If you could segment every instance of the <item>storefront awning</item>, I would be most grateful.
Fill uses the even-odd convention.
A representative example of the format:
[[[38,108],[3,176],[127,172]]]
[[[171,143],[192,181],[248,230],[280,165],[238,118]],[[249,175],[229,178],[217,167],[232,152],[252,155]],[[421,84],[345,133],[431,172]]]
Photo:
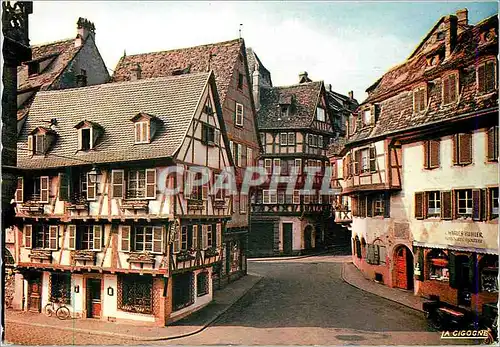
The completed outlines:
[[[427,248],[445,249],[450,250],[475,253],[485,254],[489,254],[498,255],[499,253],[498,249],[477,248],[469,247],[465,247],[453,245],[437,244],[433,244],[415,241],[413,241],[413,246]]]

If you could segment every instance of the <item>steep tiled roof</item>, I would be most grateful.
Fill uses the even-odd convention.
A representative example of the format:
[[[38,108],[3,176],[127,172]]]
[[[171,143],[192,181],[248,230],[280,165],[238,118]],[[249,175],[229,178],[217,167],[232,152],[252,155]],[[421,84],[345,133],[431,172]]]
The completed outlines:
[[[260,92],[261,106],[258,112],[258,125],[259,129],[287,128],[305,128],[310,126],[316,111],[316,107],[318,103],[321,90],[323,83],[322,81],[298,84],[290,86],[276,87],[261,87]],[[281,117],[280,106],[280,100],[291,100],[291,104],[288,117]]]
[[[68,64],[82,47],[75,47],[75,39],[68,39],[46,44],[32,46],[32,60],[39,60],[48,57],[50,63],[42,72],[31,77],[28,76],[28,67],[25,63],[17,68],[18,82],[18,91],[20,91],[35,88],[41,88],[42,90],[50,86],[62,72],[66,68]]]
[[[29,116],[18,141],[18,147],[26,150],[18,150],[18,165],[22,168],[42,168],[78,165],[89,163],[106,163],[170,157],[179,147],[190,123],[210,75],[208,72],[178,76],[147,79],[131,82],[112,83],[80,88],[39,92],[32,105]],[[47,126],[47,121],[53,118],[57,120],[56,128],[57,140],[45,157],[40,155],[32,158],[27,150],[27,134],[38,126]],[[134,144],[134,127],[131,118],[141,112],[155,116],[160,124],[149,144]],[[78,150],[78,141],[77,130],[73,127],[83,120],[94,122],[100,125],[104,130],[93,150],[83,152]]]
[[[165,51],[125,56],[120,59],[115,69],[113,77],[113,81],[125,81],[130,80],[131,70],[139,64],[141,71],[141,78],[148,78],[174,75],[176,70],[183,70],[185,69],[191,73],[196,72],[206,72],[208,68],[210,58],[210,69],[214,71],[217,87],[222,104],[225,99],[233,73],[235,63],[239,56],[243,42],[243,40],[235,40],[186,48]]]
[[[326,99],[329,107],[333,110],[337,112],[343,111],[343,110],[352,112],[357,108],[358,102],[354,99],[350,99],[349,97],[333,91],[327,90],[326,93],[327,98]]]
[[[378,119],[375,125],[359,129],[349,137],[349,143],[385,135],[409,128],[413,128],[435,123],[446,121],[453,117],[458,117],[471,113],[498,107],[498,93],[492,93],[478,97],[474,65],[479,57],[487,54],[495,56],[498,54],[498,37],[488,43],[481,43],[481,34],[494,27],[498,36],[498,20],[497,15],[486,19],[462,32],[458,37],[455,47],[449,58],[432,68],[426,67],[426,55],[416,55],[404,63],[388,72],[376,83],[369,88],[373,91],[362,104],[379,103]],[[446,106],[441,106],[442,94],[442,82],[441,77],[445,71],[460,69],[460,89],[457,103]],[[413,111],[411,87],[423,81],[433,81],[427,84],[429,105],[427,111],[417,115]],[[443,49],[439,46],[432,49]]]
[[[389,94],[392,91],[397,91],[403,88],[428,77],[431,75],[474,58],[497,45],[497,40],[492,44],[480,45],[480,33],[487,28],[498,27],[498,18],[496,15],[486,19],[474,26],[469,27],[458,36],[456,45],[450,57],[441,63],[441,65],[430,70],[425,69],[426,60],[426,56],[429,52],[425,54],[412,55],[410,59],[388,71],[376,84],[369,87],[372,91],[368,97],[363,103],[367,103],[375,101],[385,94]],[[444,41],[440,45],[434,46],[433,51],[444,49]]]

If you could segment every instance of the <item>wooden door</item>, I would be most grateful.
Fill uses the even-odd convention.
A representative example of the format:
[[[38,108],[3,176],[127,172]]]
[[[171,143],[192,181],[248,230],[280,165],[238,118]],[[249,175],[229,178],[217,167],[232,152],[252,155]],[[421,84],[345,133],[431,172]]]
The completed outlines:
[[[395,262],[396,286],[398,288],[407,289],[408,278],[407,277],[407,252],[405,247],[401,247],[396,250]]]
[[[28,299],[28,310],[34,312],[41,312],[41,293],[42,287],[41,274],[37,274],[31,276],[28,280],[28,290],[29,294]]]
[[[284,223],[282,224],[283,234],[283,250],[284,254],[290,254],[292,253],[292,249],[293,227],[293,223]]]
[[[87,318],[100,318],[102,309],[101,296],[101,279],[88,279],[87,282]]]
[[[311,249],[312,247],[312,228],[311,226],[307,226],[304,231],[304,248],[307,249]]]

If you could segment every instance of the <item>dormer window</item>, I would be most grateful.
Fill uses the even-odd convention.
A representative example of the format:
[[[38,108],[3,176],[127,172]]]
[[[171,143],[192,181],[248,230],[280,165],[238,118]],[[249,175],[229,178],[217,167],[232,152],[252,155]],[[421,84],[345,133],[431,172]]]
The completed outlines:
[[[103,130],[99,124],[85,120],[78,123],[75,127],[78,131],[78,151],[86,151],[90,150],[94,148],[99,137],[103,131]]]
[[[324,122],[326,121],[325,112],[325,110],[323,108],[319,107],[317,107],[316,115],[316,119],[319,121]]]
[[[494,91],[496,88],[496,61],[492,59],[479,65],[476,72],[477,76],[477,88],[479,93],[482,94],[488,93]]]
[[[427,99],[427,91],[425,86],[421,86],[416,88],[415,88],[413,92],[413,105],[414,113],[419,113],[425,111],[426,107]]]
[[[458,95],[458,88],[459,90],[458,83],[458,73],[453,73],[448,75],[443,78],[443,84],[442,88],[443,88],[442,92],[443,98],[443,105],[447,105],[456,102]]]
[[[28,64],[28,75],[31,76],[37,74],[39,74],[40,70],[40,65],[38,61],[33,61]]]
[[[280,114],[281,118],[287,117],[288,115],[289,105],[280,105]]]
[[[141,112],[135,116],[130,120],[134,122],[134,130],[135,144],[139,144],[150,143],[153,137],[156,130],[157,126],[160,121],[155,116],[151,115]]]
[[[139,122],[135,123],[135,143],[149,143],[150,139],[149,138],[149,122],[143,121],[144,122]]]
[[[52,144],[55,140],[55,132],[52,130],[43,127],[39,127],[34,130],[28,135],[28,150],[34,155],[41,155],[46,154]]]
[[[437,33],[436,36],[437,41],[441,41],[445,39],[445,32],[443,31],[441,31]]]
[[[363,124],[366,125],[370,125],[372,121],[372,115],[371,110],[370,108],[363,110]]]

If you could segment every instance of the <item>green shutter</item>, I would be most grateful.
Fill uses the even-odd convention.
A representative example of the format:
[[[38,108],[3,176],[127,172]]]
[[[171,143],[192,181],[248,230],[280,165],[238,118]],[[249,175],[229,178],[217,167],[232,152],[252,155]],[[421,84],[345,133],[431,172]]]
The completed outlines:
[[[478,268],[477,258],[477,254],[473,252],[469,258],[469,288],[472,294],[473,293],[478,293],[479,289]]]
[[[449,252],[449,264],[448,262],[449,270],[449,286],[456,289],[457,287],[457,283],[456,264],[456,258],[455,254],[450,251]]]

